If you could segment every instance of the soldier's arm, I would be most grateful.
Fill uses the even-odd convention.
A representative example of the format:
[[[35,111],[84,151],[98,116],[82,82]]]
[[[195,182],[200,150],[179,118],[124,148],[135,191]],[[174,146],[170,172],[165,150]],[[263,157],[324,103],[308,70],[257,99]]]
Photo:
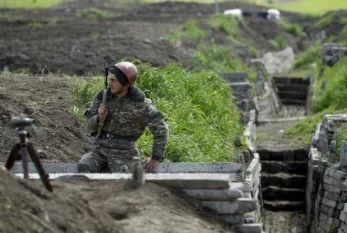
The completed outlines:
[[[99,123],[98,114],[98,109],[102,101],[102,96],[99,95],[102,95],[102,91],[95,96],[93,101],[90,107],[86,117],[87,117],[87,122],[86,120],[87,126],[87,127],[90,131],[95,132],[97,131],[98,123]]]
[[[153,134],[154,138],[153,140],[152,155],[152,159],[154,159],[159,160],[162,156],[163,158],[166,148],[168,142],[169,134],[168,126],[164,120],[164,118],[163,114],[150,104],[147,106],[146,123],[147,126]]]

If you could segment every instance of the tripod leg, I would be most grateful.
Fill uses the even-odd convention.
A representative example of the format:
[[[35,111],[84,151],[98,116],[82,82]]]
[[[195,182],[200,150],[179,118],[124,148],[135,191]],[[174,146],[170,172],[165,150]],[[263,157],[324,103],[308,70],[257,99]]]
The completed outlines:
[[[19,143],[16,143],[12,148],[10,154],[6,163],[5,166],[9,171],[13,166],[15,162],[15,161],[19,161],[20,159],[19,154],[19,150],[20,146]]]
[[[52,192],[53,190],[53,189],[50,183],[48,174],[46,174],[35,150],[33,146],[29,141],[27,145],[28,149],[28,152],[32,161],[34,164],[38,172],[42,182],[48,191]]]

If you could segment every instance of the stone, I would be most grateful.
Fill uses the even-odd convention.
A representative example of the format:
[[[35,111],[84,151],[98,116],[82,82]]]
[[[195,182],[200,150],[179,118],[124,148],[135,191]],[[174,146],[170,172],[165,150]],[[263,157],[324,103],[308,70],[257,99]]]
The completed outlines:
[[[322,154],[326,154],[329,150],[328,145],[327,134],[323,131],[321,131],[319,137],[318,145],[318,149]]]
[[[258,223],[254,223],[252,224],[245,224],[238,226],[237,226],[233,228],[236,232],[243,233],[261,233],[262,231],[263,225]]]
[[[238,163],[245,165],[245,161],[244,156],[243,154],[239,154]]]
[[[342,144],[340,154],[340,169],[344,171],[347,169],[347,145],[346,141],[343,141]]]
[[[232,225],[240,225],[244,223],[245,219],[244,215],[242,214],[228,214],[226,215],[219,215],[219,218],[223,220],[225,222]]]
[[[244,159],[246,163],[250,162],[251,160],[251,156],[249,151],[245,151],[241,153],[244,155]]]

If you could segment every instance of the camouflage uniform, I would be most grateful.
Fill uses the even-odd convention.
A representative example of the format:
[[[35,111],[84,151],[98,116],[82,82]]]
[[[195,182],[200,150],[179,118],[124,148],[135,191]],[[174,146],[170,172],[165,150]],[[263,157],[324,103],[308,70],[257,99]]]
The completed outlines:
[[[77,166],[79,172],[98,172],[108,167],[113,172],[117,172],[126,173],[130,172],[133,158],[138,155],[138,151],[135,142],[143,133],[147,126],[154,135],[152,154],[152,158],[157,159],[163,156],[166,148],[168,137],[168,127],[164,120],[161,112],[151,105],[151,101],[145,97],[144,93],[135,87],[131,87],[125,96],[119,97],[113,94],[108,90],[107,105],[109,112],[100,136],[95,141],[91,152],[83,155]],[[87,114],[87,126],[91,131],[96,132],[98,124],[98,109],[102,101],[102,89],[96,96]]]

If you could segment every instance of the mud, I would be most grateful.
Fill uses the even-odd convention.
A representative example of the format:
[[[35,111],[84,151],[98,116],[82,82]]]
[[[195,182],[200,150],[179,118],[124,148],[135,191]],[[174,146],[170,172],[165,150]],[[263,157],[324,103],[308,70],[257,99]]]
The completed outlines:
[[[0,169],[0,233],[15,232],[67,232],[128,233],[140,233],[144,232],[163,233],[201,232],[206,233],[224,233],[231,232],[228,227],[214,218],[212,214],[199,207],[197,203],[176,191],[153,184],[148,184],[137,190],[129,189],[126,183],[120,181],[108,182],[94,181],[53,181],[54,194],[44,191],[39,181],[28,181],[15,179],[9,172]]]

